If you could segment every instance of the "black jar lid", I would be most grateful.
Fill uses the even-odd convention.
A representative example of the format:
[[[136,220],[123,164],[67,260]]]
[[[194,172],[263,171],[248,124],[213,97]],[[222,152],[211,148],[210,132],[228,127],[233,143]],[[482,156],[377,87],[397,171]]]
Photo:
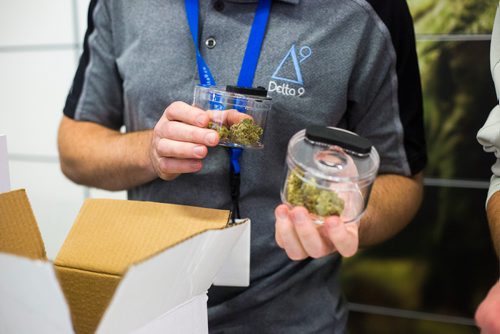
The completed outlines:
[[[228,92],[247,95],[262,97],[266,98],[267,96],[267,90],[263,87],[243,87],[231,85],[227,85],[226,87],[226,91]]]
[[[371,153],[372,145],[368,139],[347,131],[341,129],[322,126],[313,125],[306,128],[305,136],[311,141],[340,146],[345,149],[361,155],[365,155]]]
[[[305,174],[309,174],[319,179],[350,182],[359,183],[372,182],[378,170],[379,162],[379,157],[376,150],[367,139],[361,137],[356,134],[343,129],[328,127],[310,127],[300,131],[293,136],[290,141],[287,152],[287,162],[290,169],[299,169]]]

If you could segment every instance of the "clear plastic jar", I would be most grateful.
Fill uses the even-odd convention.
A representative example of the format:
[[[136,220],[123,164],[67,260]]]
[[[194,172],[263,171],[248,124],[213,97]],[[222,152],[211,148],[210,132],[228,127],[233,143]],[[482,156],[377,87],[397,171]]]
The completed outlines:
[[[193,105],[207,111],[211,120],[208,126],[217,131],[220,138],[219,145],[238,148],[263,148],[263,137],[268,113],[271,108],[271,98],[267,97],[267,91],[263,88],[244,88],[233,86],[228,86],[224,89],[219,87],[213,87],[195,86]]]
[[[281,192],[281,200],[290,207],[303,206],[308,210],[314,222],[322,224],[325,217],[335,215],[341,217],[345,223],[359,221],[366,208],[373,183],[378,171],[379,163],[379,156],[376,150],[368,140],[344,129],[319,126],[312,126],[298,132],[290,139],[287,152],[285,175]]]

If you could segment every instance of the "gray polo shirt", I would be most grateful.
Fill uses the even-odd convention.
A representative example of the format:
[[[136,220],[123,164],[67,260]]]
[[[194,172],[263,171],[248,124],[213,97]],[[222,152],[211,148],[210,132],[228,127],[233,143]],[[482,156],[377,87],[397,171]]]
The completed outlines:
[[[410,175],[422,170],[427,160],[423,135],[421,94],[411,18],[404,0],[371,1],[361,0],[274,1],[253,85],[267,87],[274,103],[268,117],[263,150],[246,150],[242,157],[240,209],[243,217],[252,218],[251,285],[245,289],[212,287],[209,292],[209,321],[211,333],[344,333],[347,316],[338,283],[339,255],[332,255],[318,260],[291,261],[274,241],[274,209],[280,202],[279,192],[283,175],[287,143],[293,134],[311,124],[320,124],[344,127],[370,139],[381,155],[380,172]],[[195,54],[182,0],[161,1],[91,0],[83,55],[64,109],[64,114],[76,120],[95,122],[115,130],[124,125],[127,132],[153,128],[167,106],[174,101],[192,102],[193,88],[198,82]],[[200,50],[218,84],[224,85],[236,83],[256,7],[255,1],[212,1],[201,1],[200,18]],[[226,209],[231,207],[228,177],[229,162],[226,150],[218,147],[210,149],[202,171],[194,174],[185,174],[170,182],[156,180],[128,191],[129,199],[175,203]],[[211,37],[216,46],[208,49],[204,42]]]

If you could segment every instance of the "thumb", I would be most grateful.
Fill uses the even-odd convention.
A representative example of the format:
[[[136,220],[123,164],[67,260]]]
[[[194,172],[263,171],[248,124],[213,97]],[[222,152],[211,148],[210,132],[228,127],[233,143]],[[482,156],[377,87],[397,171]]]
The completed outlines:
[[[340,217],[336,216],[332,216],[326,218],[324,222],[324,226],[325,232],[330,240],[333,244],[337,250],[342,256],[347,257],[353,256],[357,252],[359,245],[359,225],[355,223],[344,223]]]

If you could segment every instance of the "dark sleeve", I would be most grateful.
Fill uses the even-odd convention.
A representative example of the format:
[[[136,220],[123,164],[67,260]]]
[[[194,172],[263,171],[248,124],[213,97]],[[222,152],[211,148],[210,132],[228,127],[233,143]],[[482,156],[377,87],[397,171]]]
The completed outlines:
[[[415,36],[412,18],[405,0],[367,0],[370,4],[389,30],[396,55],[396,69],[398,85],[398,92],[399,112],[404,134],[404,147],[412,175],[423,170],[427,162],[427,158],[423,119],[422,93],[415,41]]]
[[[116,66],[110,17],[102,0],[92,0],[89,5],[87,30],[84,39],[83,50],[75,76],[63,110],[65,116],[78,120],[95,122],[113,129],[119,129],[123,123],[123,111],[122,82]]]

